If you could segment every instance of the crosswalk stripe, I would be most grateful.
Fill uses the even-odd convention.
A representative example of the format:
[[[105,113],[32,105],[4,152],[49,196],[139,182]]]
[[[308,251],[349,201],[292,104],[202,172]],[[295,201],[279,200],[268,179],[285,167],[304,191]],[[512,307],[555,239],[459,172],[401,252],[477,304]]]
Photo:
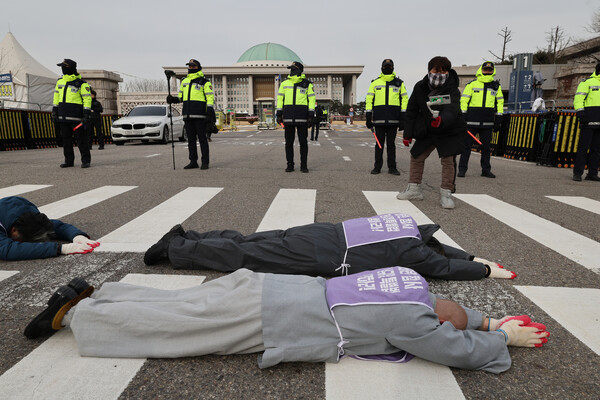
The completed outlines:
[[[112,186],[104,186],[66,198],[62,200],[40,207],[39,208],[40,212],[45,213],[49,218],[58,219],[64,216],[78,211],[133,189],[138,186]]]
[[[563,203],[572,206],[597,214],[600,214],[600,201],[595,200],[580,196],[546,196],[546,197]]]
[[[53,185],[38,185],[20,184],[4,188],[0,188],[0,198],[11,196],[15,196],[33,191],[45,188],[52,186]]]
[[[538,216],[502,201],[496,199],[488,195],[474,194],[457,194],[457,198],[484,212],[543,245],[576,262],[587,268],[594,270],[598,269],[600,257],[600,243],[562,227],[555,223],[546,220]]]
[[[285,229],[296,226],[308,224],[314,222],[314,217],[316,197],[316,190],[310,189],[280,189],[263,218],[257,229],[258,232],[279,229]]]
[[[343,156],[343,159],[346,161],[351,161],[350,157],[348,156]]]
[[[56,333],[1,376],[0,383],[3,398],[12,399],[58,399],[117,399],[135,376],[144,363],[146,359],[124,359],[80,357],[74,337],[70,329],[64,329]],[[201,284],[205,278],[204,276],[156,275],[130,274],[122,279],[122,282],[147,286],[166,290],[187,288]]]
[[[133,220],[98,240],[102,244],[95,251],[105,252],[109,251],[120,252],[144,252],[157,241],[173,226],[184,221],[220,192],[223,188],[207,188],[189,187]]]
[[[598,355],[600,355],[600,308],[597,307],[600,302],[600,289],[586,288],[547,287],[529,286],[514,286],[518,290],[531,300],[582,342],[595,352]]]
[[[396,213],[396,212],[405,213],[411,215],[419,225],[428,224],[434,224],[431,220],[415,206],[410,201],[404,200],[399,200],[395,197],[399,192],[371,191],[363,191],[363,193],[377,214]],[[459,245],[440,229],[434,235],[439,241],[447,245],[462,249]]]
[[[7,279],[16,274],[20,272],[18,271],[0,271],[0,281]]]

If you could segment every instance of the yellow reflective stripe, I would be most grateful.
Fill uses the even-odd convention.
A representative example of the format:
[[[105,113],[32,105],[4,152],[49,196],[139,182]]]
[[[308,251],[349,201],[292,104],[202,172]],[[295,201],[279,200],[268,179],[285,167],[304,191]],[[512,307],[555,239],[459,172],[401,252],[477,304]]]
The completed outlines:
[[[583,95],[583,96],[587,95],[587,92],[576,92],[575,96],[576,95]]]

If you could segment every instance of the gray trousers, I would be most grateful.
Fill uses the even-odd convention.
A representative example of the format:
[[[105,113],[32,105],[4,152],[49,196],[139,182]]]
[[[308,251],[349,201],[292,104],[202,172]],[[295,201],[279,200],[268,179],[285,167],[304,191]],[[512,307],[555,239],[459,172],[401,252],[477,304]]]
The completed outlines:
[[[82,356],[126,358],[172,358],[213,354],[234,354],[260,352],[264,350],[262,331],[262,291],[264,275],[241,269],[231,274],[195,287],[181,290],[162,290],[120,283],[106,283],[88,299],[84,299],[75,307],[70,324]]]

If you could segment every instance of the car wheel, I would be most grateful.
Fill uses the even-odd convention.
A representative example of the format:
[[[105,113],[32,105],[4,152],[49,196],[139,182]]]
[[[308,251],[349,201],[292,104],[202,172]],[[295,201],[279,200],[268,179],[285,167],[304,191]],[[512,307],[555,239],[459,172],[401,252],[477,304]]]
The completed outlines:
[[[161,141],[160,142],[160,143],[165,144],[167,144],[169,140],[170,137],[168,136],[170,135],[168,125],[167,127],[166,123],[163,129],[163,136]]]
[[[118,146],[122,146],[126,143],[123,141],[115,141],[114,144]]]
[[[187,135],[185,127],[184,127],[182,131],[182,135],[179,137],[179,141],[182,142],[188,141],[187,140]]]

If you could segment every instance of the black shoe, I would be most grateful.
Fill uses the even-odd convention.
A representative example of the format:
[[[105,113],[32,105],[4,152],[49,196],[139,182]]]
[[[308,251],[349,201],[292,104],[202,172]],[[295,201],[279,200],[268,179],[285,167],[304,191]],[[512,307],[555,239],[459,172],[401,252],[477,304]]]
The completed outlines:
[[[35,317],[27,326],[24,331],[24,335],[29,339],[35,339],[43,336],[47,336],[62,328],[61,322],[65,314],[81,300],[90,296],[95,288],[80,278],[74,278],[68,285],[62,286],[52,295],[48,302],[47,308]]]
[[[457,177],[465,177],[466,173],[466,171],[459,171],[457,175]]]
[[[176,225],[168,232],[155,244],[149,248],[146,252],[144,256],[144,263],[147,265],[153,265],[159,262],[164,260],[168,260],[168,247],[172,239],[177,236],[181,236],[185,234],[183,227],[180,224]]]
[[[104,150],[104,146],[100,146],[99,148],[98,146],[98,150]]]
[[[310,140],[313,141],[315,140],[311,137]]]
[[[187,165],[182,168],[184,169],[192,169],[199,168],[199,166],[196,161],[195,163],[194,161],[192,162],[191,162]]]
[[[294,167],[292,166],[288,166],[285,170],[285,172],[292,172],[294,171]]]
[[[395,168],[391,169],[389,169],[388,172],[390,174],[398,176],[400,175],[400,172]]]
[[[481,176],[483,177],[492,178],[496,178],[496,176],[490,171],[482,171]]]
[[[369,173],[374,174],[378,174],[382,171],[379,169],[375,168]]]
[[[62,163],[64,164],[60,164],[60,168],[67,168],[72,167],[75,165],[72,163]]]
[[[209,169],[209,165],[207,164],[202,164],[200,167],[201,170],[205,170]]]
[[[600,177],[599,177],[596,175],[593,176],[589,174],[587,174],[585,178],[585,180],[596,181],[600,181]]]
[[[81,168],[88,168],[90,167],[90,163],[82,163],[81,166]]]
[[[580,182],[582,181],[582,177],[583,176],[579,175],[574,174],[572,180],[575,181]]]
[[[304,173],[308,173],[309,171],[307,167],[301,167],[301,172]]]

